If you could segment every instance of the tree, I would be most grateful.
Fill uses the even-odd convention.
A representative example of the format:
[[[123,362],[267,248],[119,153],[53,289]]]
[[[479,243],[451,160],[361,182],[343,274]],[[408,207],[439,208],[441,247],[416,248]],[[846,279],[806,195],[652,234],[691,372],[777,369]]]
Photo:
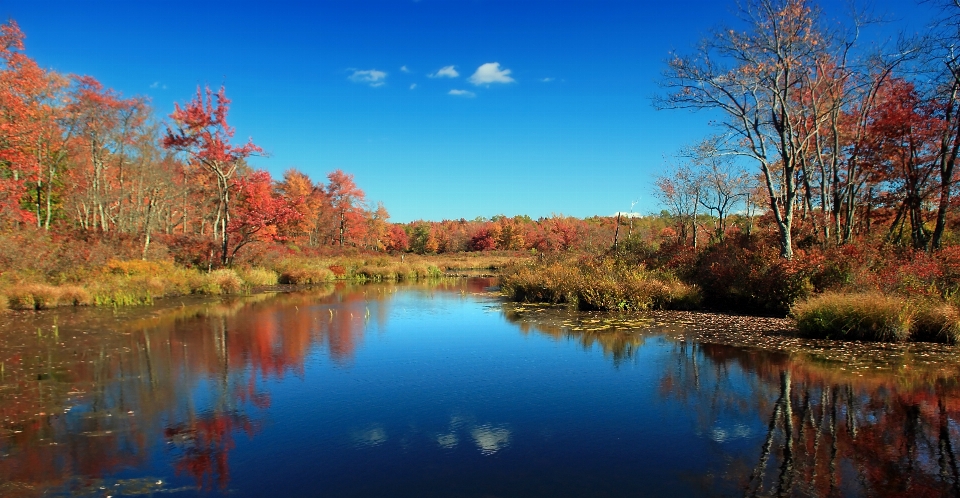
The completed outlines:
[[[236,131],[226,123],[230,100],[226,98],[224,86],[215,95],[208,86],[204,92],[198,87],[196,97],[183,107],[175,103],[175,110],[170,116],[174,124],[173,128],[168,126],[163,141],[164,147],[187,154],[191,161],[199,165],[202,171],[216,178],[217,200],[213,234],[214,239],[220,239],[221,249],[221,264],[226,265],[229,257],[228,246],[228,226],[230,222],[230,192],[234,185],[234,175],[247,157],[263,151],[251,141],[242,146],[236,146],[229,143]]]
[[[759,164],[769,196],[769,204],[778,228],[781,256],[788,259],[793,257],[792,233],[794,208],[798,195],[797,176],[801,155],[812,133],[802,126],[804,73],[812,72],[822,57],[826,40],[817,29],[818,14],[806,0],[749,0],[741,6],[741,18],[749,29],[745,32],[729,29],[719,31],[701,43],[695,55],[687,57],[676,56],[670,60],[661,83],[669,92],[654,102],[660,108],[708,109],[721,111],[725,119],[717,122],[723,129],[728,140],[730,153],[749,157]]]
[[[65,158],[65,148],[68,138],[61,127],[62,109],[62,92],[66,85],[66,79],[52,72],[45,71],[24,54],[23,34],[13,20],[0,26],[0,204],[5,218],[4,225],[15,225],[33,222],[39,226],[43,224],[42,209],[47,206],[46,217],[49,221],[52,180],[56,175],[56,168]],[[46,190],[46,203],[43,197]]]
[[[279,240],[283,238],[277,229],[282,225],[300,220],[303,216],[280,193],[275,191],[272,179],[266,171],[255,171],[251,174],[238,178],[237,183],[237,203],[234,214],[228,226],[228,238],[232,246],[228,259],[224,264],[231,264],[238,250],[251,242],[260,241]]]
[[[71,122],[68,129],[75,135],[77,144],[84,151],[74,156],[84,158],[83,164],[77,165],[86,186],[83,215],[80,219],[81,226],[108,231],[111,223],[123,226],[125,187],[128,179],[125,169],[129,160],[128,151],[136,140],[137,132],[147,120],[147,107],[142,99],[124,99],[117,93],[109,89],[104,89],[101,83],[89,76],[74,77],[74,87],[71,92],[72,101],[67,107]],[[49,226],[50,212],[48,195],[48,202],[46,226]],[[111,192],[116,187],[117,193]],[[110,212],[113,207],[117,212]]]
[[[891,237],[909,221],[911,242],[914,248],[926,250],[931,235],[925,225],[924,204],[935,190],[938,144],[937,136],[942,124],[935,114],[935,106],[923,100],[916,91],[914,85],[902,79],[895,79],[881,91],[875,115],[869,127],[866,157],[872,164],[876,183],[883,182],[888,186],[899,203],[896,217],[890,228]]]
[[[687,239],[689,226],[692,233],[692,246],[697,247],[697,208],[700,203],[701,191],[701,181],[689,165],[681,164],[670,168],[667,175],[656,176],[655,183],[658,190],[655,195],[668,205],[676,223],[677,229],[678,243],[684,243]]]
[[[365,199],[365,194],[355,183],[352,175],[338,169],[328,175],[327,194],[330,200],[333,210],[338,215],[338,243],[342,247],[348,234],[348,230],[359,230],[358,223],[362,223],[362,204]]]
[[[951,191],[954,185],[954,174],[960,153],[960,3],[953,0],[941,0],[942,11],[932,38],[932,45],[928,51],[926,59],[934,86],[934,97],[939,105],[939,112],[942,122],[938,143],[938,172],[940,177],[939,196],[935,228],[931,236],[930,247],[934,249],[940,249],[946,226],[946,218],[951,202]]]
[[[408,250],[409,242],[406,231],[399,225],[395,224],[391,224],[387,232],[385,243],[387,251],[396,251],[400,252]]]
[[[696,197],[699,204],[711,212],[716,212],[717,218],[714,235],[715,240],[722,241],[726,230],[726,220],[730,213],[742,198],[746,197],[749,190],[750,176],[728,157],[717,153],[711,141],[704,141],[695,150],[695,165],[696,169],[693,173],[697,178],[700,193]]]

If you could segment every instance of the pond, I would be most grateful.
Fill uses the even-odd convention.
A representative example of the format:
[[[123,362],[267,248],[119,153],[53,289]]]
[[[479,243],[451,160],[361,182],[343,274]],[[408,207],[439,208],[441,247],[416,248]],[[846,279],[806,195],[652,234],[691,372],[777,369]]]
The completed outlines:
[[[956,445],[960,442],[960,364],[951,348],[879,348],[874,362],[830,361],[831,347],[786,353],[697,341],[697,315],[613,316],[507,304],[489,290],[493,280],[473,278],[407,285],[336,286],[217,300],[169,300],[150,308],[60,310],[41,313],[7,313],[0,317],[0,496],[453,496],[478,497],[795,495],[808,496],[956,495],[960,487]],[[854,356],[871,356],[869,347]]]

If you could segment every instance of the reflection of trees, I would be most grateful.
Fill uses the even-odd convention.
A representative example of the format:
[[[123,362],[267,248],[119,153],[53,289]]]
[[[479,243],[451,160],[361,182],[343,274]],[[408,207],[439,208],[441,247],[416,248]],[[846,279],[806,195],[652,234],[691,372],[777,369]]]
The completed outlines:
[[[0,319],[0,439],[0,496],[31,496],[65,486],[75,489],[79,475],[87,486],[123,468],[141,466],[158,443],[168,450],[178,474],[193,476],[198,486],[224,488],[229,478],[229,455],[237,434],[255,435],[261,411],[270,405],[269,394],[260,388],[260,381],[289,374],[302,375],[307,356],[323,349],[335,363],[349,363],[363,340],[369,322],[384,326],[388,315],[388,303],[399,287],[392,285],[344,285],[209,301],[169,300],[155,307],[112,310],[96,309],[40,314],[24,321],[11,314]],[[412,286],[417,293],[458,294],[486,289],[490,281],[441,280]]]
[[[643,345],[648,334],[637,328],[639,318],[613,314],[582,312],[574,313],[552,307],[526,306],[513,303],[503,303],[503,315],[507,321],[517,325],[520,331],[525,334],[532,332],[543,334],[558,340],[572,340],[578,342],[586,351],[598,345],[605,356],[610,357],[616,365],[633,358],[635,354]]]
[[[194,477],[198,487],[225,489],[229,479],[228,453],[234,447],[233,434],[239,431],[245,432],[248,436],[252,436],[256,430],[256,425],[247,416],[234,412],[209,412],[197,417],[192,417],[189,421],[167,427],[164,431],[165,440],[173,445],[179,454],[175,459],[174,467],[178,473],[186,473]]]
[[[661,380],[662,395],[676,397],[698,413],[698,420],[708,426],[723,418],[723,410],[717,406],[740,407],[742,411],[766,414],[765,432],[755,461],[726,477],[740,482],[747,496],[788,495],[834,496],[852,494],[902,496],[960,495],[960,477],[955,451],[960,411],[960,389],[954,377],[904,385],[891,376],[863,376],[843,373],[837,366],[802,358],[715,345],[678,344],[674,347],[679,366],[665,371]],[[745,373],[746,388],[732,385],[727,374],[733,368]]]

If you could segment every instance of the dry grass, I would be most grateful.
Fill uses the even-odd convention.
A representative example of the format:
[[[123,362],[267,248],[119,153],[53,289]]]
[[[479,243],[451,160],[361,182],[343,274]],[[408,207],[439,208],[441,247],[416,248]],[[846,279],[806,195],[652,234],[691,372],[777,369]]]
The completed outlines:
[[[931,302],[929,303],[921,303],[918,307],[913,323],[912,340],[956,344],[960,343],[960,310],[953,304]]]
[[[200,270],[178,267],[171,261],[155,261],[110,259],[100,267],[87,268],[71,277],[56,280],[60,285],[49,285],[41,275],[15,275],[13,279],[0,283],[0,309],[36,310],[63,306],[94,305],[118,306],[152,304],[155,298],[192,294],[216,295],[242,293],[253,287],[274,285],[278,283],[302,285],[326,284],[336,280],[383,281],[419,280],[440,277],[449,269],[493,268],[514,260],[517,256],[481,254],[422,256],[412,255],[396,256],[380,255],[364,257],[358,255],[321,258],[288,258],[280,261],[272,268],[252,268],[222,269],[207,273]]]
[[[329,268],[320,266],[298,265],[288,265],[287,267],[280,270],[278,281],[283,284],[306,285],[325,283],[335,280],[335,275]]]
[[[909,304],[902,298],[874,293],[865,293],[853,294],[829,292],[811,298],[793,306],[791,313],[801,334],[809,337],[833,339],[898,342],[907,340],[910,336],[913,317]]]
[[[62,285],[60,289],[59,303],[62,305],[84,306],[93,304],[93,299],[88,290],[83,287],[75,285]]]
[[[10,308],[18,310],[36,310],[49,309],[58,305],[60,296],[60,289],[54,286],[43,284],[37,284],[29,283],[13,286],[5,291],[8,299]]]
[[[240,268],[235,271],[247,286],[256,287],[277,285],[279,277],[277,273],[268,269],[257,267],[251,268]]]
[[[220,289],[220,293],[231,294],[239,293],[243,288],[244,282],[234,270],[230,269],[220,269],[212,272],[207,275],[207,278]]]
[[[652,273],[639,266],[619,263],[609,259],[593,260],[579,260],[567,259],[544,262],[529,262],[516,264],[505,269],[501,274],[501,289],[512,300],[523,302],[540,302],[566,304],[582,310],[637,310],[660,309],[693,309],[700,305],[700,292],[696,287],[685,284],[667,275]]]

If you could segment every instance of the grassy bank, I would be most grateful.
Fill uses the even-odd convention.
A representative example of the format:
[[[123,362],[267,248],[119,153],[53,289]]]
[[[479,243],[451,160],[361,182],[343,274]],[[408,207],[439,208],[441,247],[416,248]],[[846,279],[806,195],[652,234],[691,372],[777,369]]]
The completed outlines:
[[[502,291],[512,300],[523,302],[539,302],[565,304],[580,310],[637,310],[660,309],[691,309],[699,306],[701,297],[698,287],[683,283],[668,273],[648,271],[641,266],[623,263],[611,258],[582,256],[578,257],[566,256],[548,260],[522,262],[507,267],[501,272],[500,283]]]
[[[150,304],[157,298],[195,294],[210,295],[249,293],[254,288],[281,284],[312,285],[343,281],[363,282],[374,281],[408,281],[443,277],[449,271],[474,270],[493,270],[517,259],[516,255],[478,255],[424,256],[408,255],[398,256],[376,255],[369,256],[289,257],[272,262],[267,266],[226,268],[209,271],[179,266],[170,261],[112,260],[99,267],[75,268],[68,274],[43,275],[11,272],[4,273],[0,279],[0,309],[39,310],[65,306],[120,306]]]
[[[850,293],[828,292],[810,298],[795,305],[791,313],[801,334],[808,337],[832,339],[901,342],[908,340],[957,344],[960,339],[960,309],[952,302],[926,299],[910,299],[894,295],[886,295],[873,292],[867,293]]]
[[[514,301],[563,304],[581,310],[711,309],[790,317],[800,335],[812,338],[897,342],[918,341],[960,344],[960,293],[956,292],[956,279],[951,260],[939,255],[943,262],[921,255],[902,265],[888,264],[893,258],[876,259],[883,264],[840,267],[842,261],[809,258],[784,261],[773,257],[759,258],[738,246],[732,258],[715,248],[687,257],[683,254],[657,266],[655,258],[639,258],[634,255],[562,255],[523,262],[505,267],[501,273],[501,287],[505,296]],[[920,271],[926,267],[933,267],[935,271]]]

